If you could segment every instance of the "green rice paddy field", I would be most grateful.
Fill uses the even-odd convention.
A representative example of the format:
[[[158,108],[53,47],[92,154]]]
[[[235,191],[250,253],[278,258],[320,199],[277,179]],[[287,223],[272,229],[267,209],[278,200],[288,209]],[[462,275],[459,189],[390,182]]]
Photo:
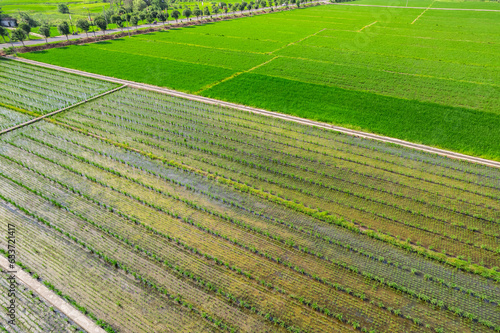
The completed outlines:
[[[315,7],[135,36],[112,41],[24,54],[25,58],[165,87],[322,121],[488,158],[500,160],[500,56],[500,12],[423,10],[419,9],[325,5]]]

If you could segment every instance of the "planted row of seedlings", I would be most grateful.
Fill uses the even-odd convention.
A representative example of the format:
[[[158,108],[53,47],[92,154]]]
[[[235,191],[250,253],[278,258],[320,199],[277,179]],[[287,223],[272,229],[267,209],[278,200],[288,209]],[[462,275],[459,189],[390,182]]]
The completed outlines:
[[[480,259],[485,257],[484,251],[488,251],[492,252],[492,256],[497,256],[495,253],[498,249],[493,247],[496,245],[495,236],[491,239],[483,237],[477,233],[475,228],[466,229],[462,226],[458,225],[454,226],[449,224],[452,232],[459,233],[459,237],[455,234],[450,234],[450,230],[436,230],[427,228],[425,225],[421,225],[421,220],[426,218],[425,216],[421,216],[418,211],[408,210],[401,206],[396,206],[396,212],[397,216],[388,216],[389,219],[398,221],[404,228],[408,225],[412,225],[418,229],[429,230],[437,234],[439,238],[434,242],[438,244],[440,243],[439,239],[443,236],[451,235],[447,238],[452,242],[461,244],[454,244],[454,247],[461,247],[463,243],[467,243],[478,248],[480,255]],[[377,214],[378,211],[383,210],[388,210],[387,205],[383,201],[382,205],[383,205],[382,209],[377,206],[371,209],[368,209],[369,212]],[[406,220],[405,215],[411,214],[410,218],[418,219],[416,222],[407,222],[407,218]],[[184,145],[196,150],[203,149],[185,142]],[[360,195],[359,201],[360,199],[361,204],[366,203],[366,196]],[[349,192],[345,193],[344,191],[347,200],[351,201],[353,196]],[[385,212],[384,214],[378,214],[380,218],[387,220]],[[467,235],[471,235],[472,239],[470,238],[464,238],[460,235],[464,233]],[[431,224],[435,224],[436,217],[427,223]],[[452,252],[452,254],[460,255],[464,255],[464,253],[456,252]],[[482,241],[487,243],[486,244],[477,242],[478,237]],[[206,149],[198,154],[207,153],[205,152],[211,150]],[[319,204],[325,204],[323,199],[323,202],[318,200]],[[140,130],[135,130],[144,133],[150,133]],[[156,136],[153,132],[148,136]],[[168,141],[170,138],[161,137]],[[226,163],[227,161],[227,155],[224,154],[223,157],[226,157]],[[184,144],[181,142],[176,142],[179,144]],[[491,260],[486,263],[491,264]],[[367,208],[360,206],[365,210]],[[128,125],[125,129],[129,129]],[[279,174],[275,176],[275,177],[279,177]],[[350,206],[354,206],[357,208],[355,204]],[[458,215],[463,217],[463,214]],[[468,216],[468,218],[474,218],[472,217]],[[428,234],[427,231],[424,235]],[[380,204],[376,202],[374,204]],[[433,246],[426,244],[424,245]],[[125,126],[120,126],[123,128]],[[486,242],[491,242],[489,244]],[[285,185],[289,187],[291,186]],[[446,220],[445,225],[446,227]]]
[[[110,155],[92,147],[96,147],[98,145],[94,142],[92,142],[91,147],[83,145],[81,143],[85,139],[77,141],[73,140],[64,140],[79,146],[96,153],[100,155],[106,156],[116,161],[131,167],[142,170],[142,167],[138,166],[132,162],[128,162],[122,159],[115,158]],[[196,189],[192,186],[161,175],[155,172],[146,169],[146,172],[157,177],[159,177],[166,181],[176,183],[174,184],[183,185],[190,190],[194,190]],[[432,278],[433,275],[425,274],[427,280],[435,280],[437,281],[441,279],[437,277]],[[245,207],[233,203],[230,205],[241,209],[239,210],[248,211]],[[211,198],[215,197],[208,192],[202,191],[197,191],[197,192],[205,195]],[[369,257],[377,258],[374,253],[366,252],[362,251],[362,253],[371,256]],[[397,267],[403,266],[396,261],[390,263]],[[49,133],[45,131],[41,131],[48,134],[51,136],[56,137],[56,135]],[[411,270],[407,268],[406,271],[410,272],[416,271],[415,269]],[[75,151],[75,147],[70,147],[71,151]],[[460,286],[460,290],[466,291],[466,289]],[[343,247],[347,247],[349,245],[344,243]],[[382,258],[381,262],[385,261],[384,257],[380,257]],[[425,273],[422,273],[422,279]],[[452,283],[450,286],[455,284]],[[262,214],[258,214],[259,216]]]
[[[214,119],[219,123],[235,125],[240,128],[251,129],[256,133],[264,133],[283,137],[288,141],[292,140],[297,143],[304,142],[311,145],[312,150],[314,146],[326,148],[328,152],[339,150],[348,150],[351,154],[387,162],[416,170],[424,169],[427,174],[435,173],[443,177],[454,178],[468,177],[463,180],[478,182],[482,184],[489,179],[493,180],[497,188],[500,177],[500,173],[496,170],[489,167],[458,160],[449,159],[438,155],[419,152],[396,145],[354,137],[336,132],[304,125],[276,118],[272,118],[232,109],[208,105],[198,102],[181,99],[148,91],[138,90],[130,90],[130,93],[121,95],[115,100],[105,102],[121,105],[135,105],[131,100],[137,100],[141,106],[148,107],[155,112],[168,109],[176,113],[195,114],[197,118],[208,119]]]
[[[158,177],[160,177],[164,180],[170,181],[176,184],[184,184],[176,179],[178,178],[169,178],[164,176],[160,174],[164,169],[159,166],[155,168],[156,173],[151,171],[151,165],[142,163],[144,161],[139,159],[134,159],[134,162],[140,163],[140,166],[136,164],[130,163],[118,158],[114,158],[114,160],[145,171]],[[85,148],[101,155],[104,155],[111,158],[111,155],[103,152],[94,148],[89,148],[99,146],[102,150],[111,152],[109,144],[99,145],[99,143],[95,141],[90,140]],[[423,270],[427,276],[435,276],[439,279],[442,275],[434,270],[435,267],[427,267]],[[230,207],[237,207],[240,209],[247,210],[240,205],[235,204],[232,200],[231,202],[225,199],[221,199],[226,203],[230,204]],[[366,236],[365,239],[358,242],[352,243],[352,245],[357,246],[365,246],[365,252],[366,250]],[[77,141],[73,140],[65,140],[76,144],[82,146],[81,142],[87,141],[89,140],[85,138],[81,138]],[[202,180],[198,176],[198,178],[190,181],[189,180],[190,184],[199,185]],[[377,244],[375,248],[374,246],[371,251],[372,253],[380,251],[380,242],[374,242]],[[312,221],[307,225],[303,225],[311,231],[314,227],[316,222]],[[353,235],[348,233],[344,237],[343,239],[353,242]],[[338,229],[333,233],[328,235],[335,237],[338,235],[339,231],[343,231],[342,229]],[[234,194],[228,193],[225,198],[230,198],[234,200]],[[215,197],[208,192],[199,191],[206,195],[207,195],[211,198]],[[246,200],[244,205],[252,205],[252,200]],[[387,260],[396,259],[395,261],[398,262],[397,257],[388,257]],[[190,185],[184,185],[190,189],[194,189],[194,187]],[[215,190],[213,187],[209,188],[213,191],[220,192],[220,189]],[[461,281],[461,284],[467,284],[467,279]],[[429,266],[430,262],[424,261],[424,265]],[[264,214],[253,212],[259,216],[264,216]],[[400,261],[408,261],[408,257],[403,259],[400,259]],[[265,203],[262,202],[258,205],[262,207]],[[270,214],[274,214],[275,206]],[[410,260],[415,262],[415,257]],[[126,158],[130,161],[130,156]],[[450,274],[448,273],[443,276],[447,276]],[[116,148],[114,154],[112,155],[116,155]],[[432,272],[432,275],[426,273]],[[242,198],[241,194],[238,198]],[[49,134],[53,136],[55,134]],[[126,157],[123,154],[122,157]],[[283,221],[279,222],[283,224]],[[291,226],[288,223],[287,226]],[[49,132],[43,131],[45,133]],[[173,175],[168,175],[171,177]],[[436,266],[439,268],[441,266]]]
[[[12,110],[6,108],[0,107],[0,131],[5,129],[10,128],[21,123],[28,121],[30,117],[22,113],[16,112]]]
[[[59,109],[102,93],[115,87],[115,84],[90,78],[84,78],[71,74],[63,73],[48,69],[42,69],[38,67],[8,60],[1,60],[0,64],[2,83],[0,83],[0,103],[5,104],[24,109],[42,114]]]
[[[207,321],[224,330],[233,332],[238,330],[237,327],[231,327],[218,317],[194,307],[192,303],[185,301],[183,295],[185,292],[189,297],[189,289],[173,293],[171,289],[175,289],[175,284],[170,284],[166,287],[161,285],[153,278],[147,276],[150,271],[151,267],[143,267],[142,270],[137,270],[138,266],[141,261],[137,255],[132,255],[128,257],[129,263],[118,261],[104,251],[99,250],[97,246],[108,243],[109,239],[93,232],[91,226],[86,226],[86,233],[80,234],[81,238],[76,237],[71,233],[67,231],[72,229],[68,224],[64,224],[65,229],[61,229],[62,222],[68,222],[68,218],[64,216],[70,212],[59,209],[62,208],[52,204],[52,212],[48,205],[24,192],[18,188],[16,193],[23,193],[24,197],[19,196],[9,200],[0,193],[1,200],[2,199],[32,218],[54,230],[53,235],[57,237],[57,233],[63,235],[67,240],[78,244],[78,247],[88,250],[97,258],[104,260],[114,271],[118,268],[134,277],[139,283],[147,288],[143,292],[148,292],[151,288],[164,297],[168,298],[171,304],[176,303],[186,308],[191,312],[201,317],[196,321]],[[40,216],[25,208],[28,203],[27,198],[31,199],[45,209],[41,213],[45,216]],[[118,256],[127,252],[125,249],[121,248],[119,252],[115,252],[114,255]],[[7,192],[10,184],[3,182]],[[152,275],[161,273],[157,270],[152,270]],[[89,238],[90,243],[85,242],[85,237]],[[105,315],[111,316],[115,313],[109,312]],[[96,301],[96,295],[89,301]],[[112,248],[117,247],[109,244],[108,248]],[[59,226],[52,222],[60,222]],[[124,300],[120,299],[119,304]],[[122,306],[117,304],[119,309]],[[76,219],[71,222],[76,223]],[[168,279],[164,275],[163,278]]]

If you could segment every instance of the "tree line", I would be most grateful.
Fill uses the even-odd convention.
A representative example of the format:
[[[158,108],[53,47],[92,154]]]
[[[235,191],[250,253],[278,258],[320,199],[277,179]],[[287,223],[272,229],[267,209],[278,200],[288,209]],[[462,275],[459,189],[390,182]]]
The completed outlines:
[[[123,31],[125,27],[133,27],[137,30],[140,23],[154,24],[158,22],[166,23],[170,16],[177,23],[182,14],[189,21],[193,16],[198,19],[215,15],[232,13],[248,11],[269,7],[273,10],[274,6],[287,6],[294,3],[298,8],[303,3],[312,0],[260,0],[248,2],[244,1],[235,3],[211,2],[211,6],[201,7],[197,3],[192,9],[185,5],[177,4],[163,0],[126,0],[112,4],[110,8],[92,18],[89,11],[88,17],[78,19],[74,26],[89,36],[89,32],[94,32],[94,38],[98,38],[95,31],[100,30],[105,34],[110,24],[114,24]],[[11,30],[0,26],[0,36],[7,42],[6,37],[10,37],[10,42],[19,41],[25,46],[24,41],[28,39],[32,28],[39,27],[38,34],[44,37],[46,42],[51,35],[51,24],[47,22],[40,23],[26,13],[20,13],[20,22],[16,30]],[[58,33],[65,36],[69,42],[69,34],[76,34],[71,21],[63,21],[56,25]],[[64,4],[58,4],[58,11],[63,14],[70,14],[68,6]],[[5,16],[0,7],[0,17]],[[131,29],[127,29],[129,36]]]

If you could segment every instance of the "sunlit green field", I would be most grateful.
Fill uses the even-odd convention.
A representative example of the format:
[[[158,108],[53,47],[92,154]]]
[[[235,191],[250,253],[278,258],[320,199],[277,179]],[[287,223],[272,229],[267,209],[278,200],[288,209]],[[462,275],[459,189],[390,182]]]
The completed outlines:
[[[268,109],[480,156],[500,160],[500,56],[500,12],[453,11],[329,5],[234,20],[125,38],[114,41],[56,49],[22,55],[27,58],[96,73],[158,85],[215,98]]]
[[[359,4],[379,5],[386,6],[388,5],[393,6],[423,7],[430,6],[434,8],[448,8],[471,9],[481,9],[500,10],[500,2],[493,0],[489,1],[473,0],[463,0],[459,1],[455,0],[389,0],[358,0],[354,3]]]

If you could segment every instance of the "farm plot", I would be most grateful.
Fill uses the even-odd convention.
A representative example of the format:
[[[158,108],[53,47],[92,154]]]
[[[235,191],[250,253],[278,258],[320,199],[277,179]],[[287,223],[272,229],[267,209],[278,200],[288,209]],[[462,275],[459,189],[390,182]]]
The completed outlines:
[[[20,236],[20,261],[116,331],[128,332],[163,330],[183,331],[296,332],[342,332],[354,329],[364,332],[492,332],[499,329],[500,279],[499,267],[500,171],[368,140],[364,140],[293,123],[135,89],[127,88],[84,104],[46,120],[0,137],[0,211],[9,223],[17,223]]]
[[[43,114],[63,108],[104,92],[117,86],[111,83],[102,81],[59,72],[8,60],[0,59],[0,106],[10,108],[16,110],[22,109],[37,114]]]
[[[8,109],[0,106],[0,131],[28,121],[31,117],[25,114]]]
[[[497,143],[500,132],[500,78],[498,12],[429,10],[421,17],[422,9],[326,5],[142,35],[113,41],[24,54],[26,58],[105,75],[167,87],[191,93],[335,124],[500,161],[500,147]],[[429,6],[431,2],[418,0],[421,5]]]
[[[19,315],[16,328],[6,324],[11,318],[7,317],[7,311],[6,306],[11,303],[8,296],[10,287],[10,281],[6,278],[11,275],[3,271],[0,277],[0,303],[2,307],[2,311],[0,314],[0,327],[4,328],[8,328],[17,333],[31,332],[36,333],[59,332],[82,332],[77,326],[72,324],[68,318],[55,310],[35,293],[22,284],[16,282],[15,288],[17,311]]]

